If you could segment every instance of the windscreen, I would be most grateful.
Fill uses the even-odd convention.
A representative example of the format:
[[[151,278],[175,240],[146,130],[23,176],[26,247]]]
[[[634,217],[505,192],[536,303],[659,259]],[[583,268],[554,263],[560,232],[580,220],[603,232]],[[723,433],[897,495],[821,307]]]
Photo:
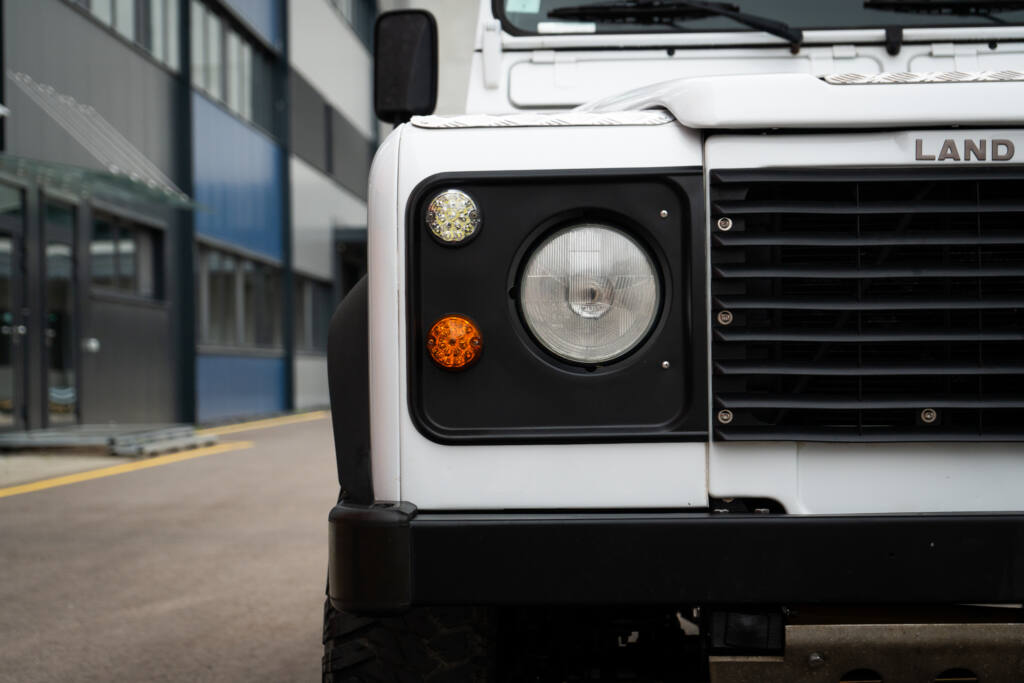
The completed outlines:
[[[739,11],[782,22],[796,28],[811,29],[879,28],[893,26],[911,27],[988,26],[994,27],[1010,24],[1024,24],[1024,9],[996,9],[987,14],[954,14],[916,11],[912,12],[866,8],[863,0],[731,0],[728,4],[738,7]],[[647,24],[624,21],[565,20],[548,17],[548,13],[558,8],[597,4],[587,0],[494,0],[494,9],[508,32],[515,34],[613,33],[666,32],[751,31],[749,27],[723,16],[685,18],[669,24]]]

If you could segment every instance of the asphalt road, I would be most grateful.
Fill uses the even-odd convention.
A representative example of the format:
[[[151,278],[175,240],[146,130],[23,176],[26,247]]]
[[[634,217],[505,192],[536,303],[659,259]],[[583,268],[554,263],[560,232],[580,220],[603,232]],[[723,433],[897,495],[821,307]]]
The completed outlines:
[[[326,518],[338,492],[329,419],[318,420],[220,436],[221,443],[252,441],[253,446],[53,488],[0,498],[0,681],[23,683],[42,681],[211,681],[250,682],[319,681],[322,611],[326,565]]]

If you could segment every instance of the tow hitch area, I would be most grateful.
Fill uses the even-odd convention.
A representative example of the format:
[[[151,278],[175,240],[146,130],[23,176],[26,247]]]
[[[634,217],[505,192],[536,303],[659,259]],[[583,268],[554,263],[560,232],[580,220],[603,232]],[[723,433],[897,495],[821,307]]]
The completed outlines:
[[[836,623],[826,614],[794,610],[784,627],[784,647],[781,655],[745,654],[714,654],[709,658],[711,683],[791,683],[795,681],[831,683],[954,683],[985,681],[1007,683],[1024,681],[1024,624],[1020,623],[1021,611],[1017,605],[1004,608],[964,608],[928,617],[904,615],[902,623],[893,623],[892,613],[862,614],[862,623]]]

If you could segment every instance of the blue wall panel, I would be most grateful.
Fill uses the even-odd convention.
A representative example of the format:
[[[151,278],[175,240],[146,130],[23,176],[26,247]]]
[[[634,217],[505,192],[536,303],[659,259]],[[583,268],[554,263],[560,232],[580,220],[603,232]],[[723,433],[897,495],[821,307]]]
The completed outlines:
[[[225,0],[225,4],[229,6],[268,42],[280,50],[283,46],[282,25],[281,18],[282,14],[280,0]]]
[[[285,382],[288,363],[285,358],[208,355],[199,354],[197,358],[197,418],[199,422],[209,422],[231,417],[249,416],[284,411],[286,406],[285,397]]]
[[[225,111],[198,93],[193,92],[192,99],[194,123],[193,150],[195,201],[200,205],[194,213],[197,233],[228,242],[278,259],[282,258],[284,220],[283,203],[285,190],[282,169],[282,150],[275,142]]]

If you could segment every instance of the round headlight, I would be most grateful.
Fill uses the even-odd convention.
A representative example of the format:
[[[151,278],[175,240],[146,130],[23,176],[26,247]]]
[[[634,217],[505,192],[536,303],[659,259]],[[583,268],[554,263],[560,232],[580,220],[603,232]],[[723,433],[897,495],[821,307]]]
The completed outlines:
[[[605,225],[583,224],[560,230],[546,239],[530,256],[525,267],[520,288],[520,307],[529,330],[544,347],[558,356],[577,363],[594,364],[610,361],[623,355],[640,343],[654,324],[659,306],[660,285],[653,261],[642,247],[622,231]]]

